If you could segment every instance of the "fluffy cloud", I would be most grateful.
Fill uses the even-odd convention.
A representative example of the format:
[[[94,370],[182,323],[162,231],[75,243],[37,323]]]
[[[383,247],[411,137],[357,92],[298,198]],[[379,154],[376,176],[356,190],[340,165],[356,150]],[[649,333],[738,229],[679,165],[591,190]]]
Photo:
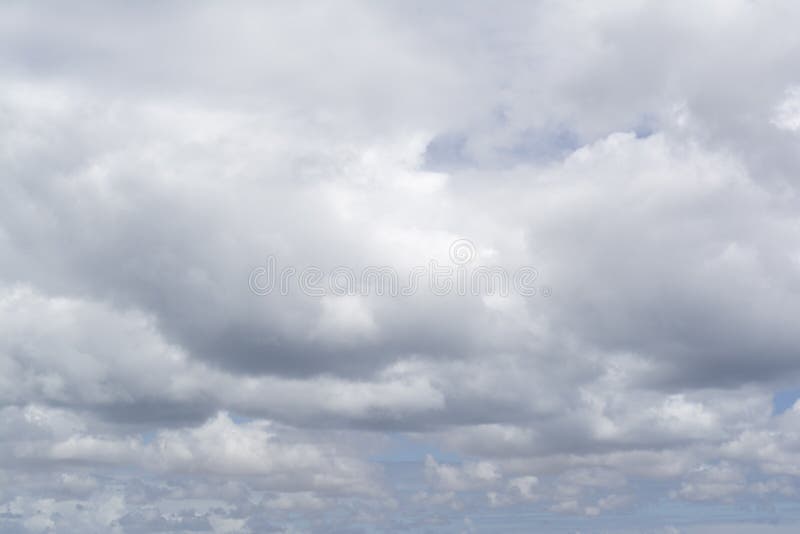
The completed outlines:
[[[553,530],[610,530],[699,532],[731,527],[691,525],[704,506],[739,507],[744,531],[759,521],[797,521],[787,504],[797,498],[799,406],[775,410],[775,392],[795,392],[800,378],[800,216],[797,205],[798,5],[744,1],[670,4],[634,0],[595,5],[577,2],[522,2],[503,6],[342,3],[338,5],[184,4],[8,4],[0,7],[0,401],[0,523],[8,532],[238,532],[362,530]],[[305,294],[297,284],[302,270],[391,268],[404,277],[420,266],[450,265],[449,246],[459,237],[475,244],[473,267],[536,268],[536,295],[435,294],[425,287],[405,296]],[[292,274],[285,292],[255,295],[247,281],[271,259]],[[685,511],[679,525],[665,526],[648,511],[663,505]]]

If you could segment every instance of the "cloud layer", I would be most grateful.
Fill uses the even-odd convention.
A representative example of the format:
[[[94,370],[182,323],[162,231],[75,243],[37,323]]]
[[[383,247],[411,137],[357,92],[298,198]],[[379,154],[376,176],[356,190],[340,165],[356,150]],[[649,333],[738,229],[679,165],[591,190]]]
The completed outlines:
[[[795,3],[737,1],[694,4],[621,1],[598,5],[583,2],[449,3],[226,4],[8,3],[0,7],[0,462],[0,529],[4,532],[312,532],[435,531],[794,532],[800,455],[800,211],[798,207],[800,54]],[[419,266],[452,264],[448,249],[456,238],[475,243],[476,265],[536,268],[536,295],[434,294],[424,288],[408,296],[255,294],[248,285],[250,274],[270,257],[295,270],[388,267],[405,274]]]

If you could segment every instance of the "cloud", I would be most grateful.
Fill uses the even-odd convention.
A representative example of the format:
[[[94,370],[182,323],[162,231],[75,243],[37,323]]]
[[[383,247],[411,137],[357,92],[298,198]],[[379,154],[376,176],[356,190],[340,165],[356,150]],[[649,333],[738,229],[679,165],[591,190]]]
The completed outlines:
[[[772,124],[778,128],[784,130],[795,131],[800,129],[800,89],[793,87],[786,90],[785,98],[775,107],[774,114],[771,120]]]
[[[786,503],[796,500],[798,406],[775,415],[773,393],[795,389],[800,376],[800,242],[797,196],[798,63],[797,4],[737,1],[690,5],[637,1],[604,4],[521,2],[494,9],[478,4],[378,4],[216,5],[211,3],[147,5],[88,2],[75,9],[51,2],[0,6],[0,416],[0,530],[12,532],[224,532],[497,529],[486,517],[501,513],[506,529],[551,531],[550,519],[573,531],[665,529],[645,511],[676,506],[686,517],[672,528],[688,532],[727,527],[690,524],[711,504],[738,510],[743,525],[798,520]],[[436,295],[422,288],[410,295],[309,296],[290,283],[287,294],[256,295],[247,280],[270,257],[293,271],[390,267],[405,275],[417,266],[450,264],[449,247],[458,238],[475,243],[475,265],[536,268],[537,295]],[[385,452],[399,441],[406,448],[400,461]]]
[[[433,484],[447,490],[458,491],[489,486],[501,478],[496,466],[489,462],[472,462],[459,466],[444,465],[437,462],[430,454],[425,457],[425,466],[426,476],[431,480]]]

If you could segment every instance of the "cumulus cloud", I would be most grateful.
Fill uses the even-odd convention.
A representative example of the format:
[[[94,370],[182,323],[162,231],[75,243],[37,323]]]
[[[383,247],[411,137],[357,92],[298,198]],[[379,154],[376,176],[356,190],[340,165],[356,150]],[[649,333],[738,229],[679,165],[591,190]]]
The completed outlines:
[[[0,7],[0,474],[0,530],[11,532],[240,532],[370,530],[552,531],[552,521],[574,531],[752,532],[759,522],[796,522],[799,404],[777,407],[776,393],[795,397],[800,379],[800,215],[797,200],[798,67],[797,4],[740,0],[693,5],[635,0],[595,5],[578,2],[516,2],[498,9],[479,4],[263,3],[138,5],[113,2],[7,4]],[[536,294],[436,294],[423,285],[405,295],[307,293],[300,273],[394,269],[404,280],[420,266],[453,266],[450,245],[471,243],[470,265],[535,271]],[[267,294],[252,291],[252,274],[273,259],[287,285]],[[738,510],[737,525],[692,525],[713,505]],[[660,524],[659,508],[680,511],[676,525]]]

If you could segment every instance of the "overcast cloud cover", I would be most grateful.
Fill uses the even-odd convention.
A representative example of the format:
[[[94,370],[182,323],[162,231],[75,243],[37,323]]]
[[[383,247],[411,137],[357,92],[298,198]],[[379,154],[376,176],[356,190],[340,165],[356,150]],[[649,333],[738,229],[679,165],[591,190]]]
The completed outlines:
[[[790,0],[619,1],[498,2],[2,2],[0,15],[0,531],[37,533],[500,532],[795,533],[800,529],[800,303],[800,4]],[[460,238],[475,244],[476,264],[536,268],[536,295],[436,295],[424,288],[409,296],[254,294],[248,281],[271,256],[283,267],[392,267],[401,274],[433,261],[448,265],[450,245]]]

